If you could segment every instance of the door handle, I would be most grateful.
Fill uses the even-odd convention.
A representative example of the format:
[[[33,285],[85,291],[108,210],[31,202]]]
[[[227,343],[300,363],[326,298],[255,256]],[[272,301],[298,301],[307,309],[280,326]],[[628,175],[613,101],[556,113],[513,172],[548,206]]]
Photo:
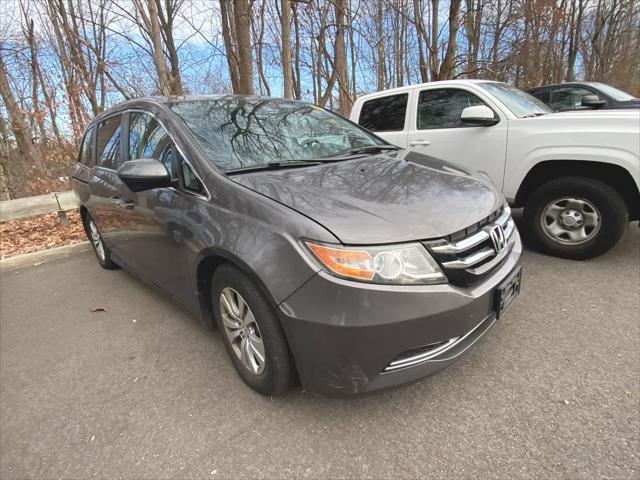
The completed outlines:
[[[134,208],[135,203],[133,201],[124,199],[116,196],[117,197],[111,197],[111,201],[116,207],[130,210]]]
[[[412,147],[421,147],[428,146],[430,145],[430,141],[426,140],[417,140],[409,143],[409,146]]]

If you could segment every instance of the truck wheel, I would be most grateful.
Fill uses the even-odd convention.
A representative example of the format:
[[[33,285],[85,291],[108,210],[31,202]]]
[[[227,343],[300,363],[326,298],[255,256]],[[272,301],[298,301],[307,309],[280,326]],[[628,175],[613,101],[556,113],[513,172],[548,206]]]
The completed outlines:
[[[529,240],[537,247],[546,253],[563,258],[580,259],[590,258],[603,254],[615,246],[622,236],[629,221],[628,209],[620,194],[606,183],[587,177],[562,177],[546,183],[536,189],[527,201],[524,212],[524,220]]]

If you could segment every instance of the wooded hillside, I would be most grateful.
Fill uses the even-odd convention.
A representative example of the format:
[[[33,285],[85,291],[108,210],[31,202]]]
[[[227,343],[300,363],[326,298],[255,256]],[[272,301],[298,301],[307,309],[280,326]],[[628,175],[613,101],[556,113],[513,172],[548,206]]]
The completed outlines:
[[[522,87],[575,79],[599,80],[640,95],[640,4],[633,0],[333,0],[13,0],[4,2],[0,32],[0,192],[2,199],[63,188],[83,129],[93,116],[123,99],[144,95],[229,92],[290,97],[309,101],[347,115],[355,98],[362,93],[415,83],[454,78],[482,78],[500,80]]]

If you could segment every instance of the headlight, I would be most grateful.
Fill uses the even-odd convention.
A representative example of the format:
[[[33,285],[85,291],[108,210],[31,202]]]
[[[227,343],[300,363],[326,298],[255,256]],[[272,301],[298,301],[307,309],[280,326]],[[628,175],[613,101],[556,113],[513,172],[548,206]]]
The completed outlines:
[[[347,247],[331,244],[321,244],[308,241],[304,241],[305,245],[324,268],[331,273],[340,277],[373,283],[390,284],[438,284],[447,282],[446,277],[424,247],[418,243],[383,246],[359,247]]]

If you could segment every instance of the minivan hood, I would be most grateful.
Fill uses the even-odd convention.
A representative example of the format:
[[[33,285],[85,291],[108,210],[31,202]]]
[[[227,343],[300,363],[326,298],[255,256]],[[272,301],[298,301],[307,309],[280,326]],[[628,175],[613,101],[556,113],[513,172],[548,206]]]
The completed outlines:
[[[319,223],[345,244],[373,244],[396,243],[442,237],[470,226],[492,213],[503,204],[502,196],[489,181],[473,176],[462,168],[431,157],[406,150],[308,167],[230,175],[231,180],[289,207]]]

